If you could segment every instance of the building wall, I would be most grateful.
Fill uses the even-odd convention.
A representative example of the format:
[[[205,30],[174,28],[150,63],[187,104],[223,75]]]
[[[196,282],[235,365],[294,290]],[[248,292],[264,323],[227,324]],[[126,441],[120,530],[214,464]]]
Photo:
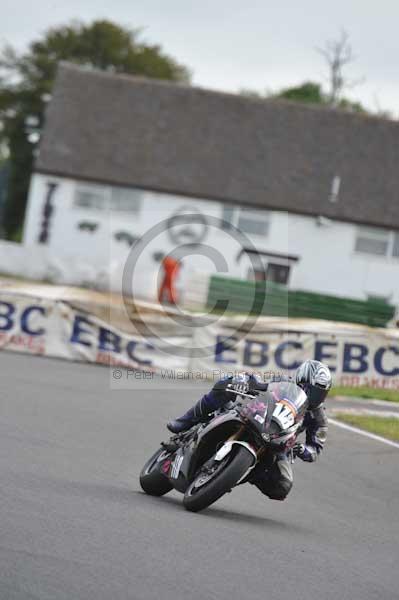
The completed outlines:
[[[356,225],[275,211],[254,214],[245,207],[240,216],[257,220],[268,219],[267,234],[246,234],[245,238],[236,235],[235,229],[222,229],[219,222],[225,213],[223,203],[206,199],[201,200],[157,192],[96,186],[68,179],[35,174],[32,179],[24,235],[25,245],[37,245],[40,232],[43,228],[43,209],[50,196],[53,211],[48,220],[48,247],[54,255],[67,254],[96,267],[112,264],[124,265],[130,253],[129,240],[146,238],[135,270],[136,283],[142,291],[143,296],[154,297],[156,290],[160,254],[170,252],[183,242],[197,242],[185,247],[188,254],[184,259],[180,282],[182,289],[192,273],[224,271],[230,276],[247,278],[253,269],[246,253],[240,255],[240,248],[252,245],[262,252],[298,256],[298,261],[291,263],[289,286],[292,288],[364,299],[369,295],[385,297],[395,303],[399,303],[399,289],[396,284],[399,276],[399,259],[356,252],[355,246],[358,229]],[[76,206],[77,199],[84,204],[87,190],[104,198],[103,208]],[[198,223],[181,223],[177,217],[189,213],[197,215]],[[119,208],[130,203],[133,210],[113,210],[118,201]],[[278,259],[265,257],[264,261],[282,262]],[[170,229],[177,232],[177,237],[170,236]]]

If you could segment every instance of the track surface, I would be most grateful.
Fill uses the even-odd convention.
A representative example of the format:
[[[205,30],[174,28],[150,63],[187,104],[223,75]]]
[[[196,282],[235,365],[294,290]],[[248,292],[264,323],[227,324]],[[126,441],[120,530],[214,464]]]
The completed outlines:
[[[163,390],[149,382],[135,391],[112,391],[109,372],[106,368],[0,353],[1,374],[0,423],[0,600],[128,600],[242,600],[246,599],[353,600],[393,600],[399,597],[398,553],[399,525],[398,449],[331,427],[328,448],[317,465],[295,464],[296,483],[286,502],[269,501],[251,486],[242,486],[201,514],[189,514],[181,507],[181,496],[173,492],[160,500],[145,496],[139,489],[138,474],[143,463],[166,435],[164,424],[168,417],[178,414],[197,398],[202,389],[185,383],[163,383]]]

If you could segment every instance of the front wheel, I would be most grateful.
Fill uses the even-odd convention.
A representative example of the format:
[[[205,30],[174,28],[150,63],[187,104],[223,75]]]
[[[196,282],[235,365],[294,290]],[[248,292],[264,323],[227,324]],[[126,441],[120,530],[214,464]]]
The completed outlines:
[[[157,496],[161,496],[169,492],[173,487],[170,483],[166,475],[162,472],[162,468],[170,454],[161,447],[147,462],[144,466],[140,474],[140,484],[144,492],[150,495]]]
[[[183,504],[186,509],[193,512],[197,512],[204,509],[212,504],[225,494],[230,491],[233,487],[249,469],[253,463],[254,458],[250,452],[243,446],[237,446],[220,462],[213,461],[210,466],[209,461],[200,470],[194,480],[187,489],[184,496]]]

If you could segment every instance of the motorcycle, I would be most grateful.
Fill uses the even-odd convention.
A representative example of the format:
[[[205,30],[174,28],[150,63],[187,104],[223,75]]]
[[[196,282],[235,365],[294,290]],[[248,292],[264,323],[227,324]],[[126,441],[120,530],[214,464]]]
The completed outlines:
[[[168,442],[163,442],[161,446],[147,462],[140,473],[140,485],[148,495],[161,496],[174,489],[184,494],[183,505],[189,511],[198,512],[208,507],[237,485],[247,482],[256,466],[260,461],[266,468],[272,465],[277,454],[284,452],[294,457],[294,448],[298,434],[302,431],[301,425],[307,408],[308,400],[304,391],[293,382],[270,382],[267,391],[255,395],[239,393],[240,401],[230,402],[223,408],[209,416],[208,421],[196,424],[189,430],[171,437]],[[226,389],[234,394],[238,391]]]

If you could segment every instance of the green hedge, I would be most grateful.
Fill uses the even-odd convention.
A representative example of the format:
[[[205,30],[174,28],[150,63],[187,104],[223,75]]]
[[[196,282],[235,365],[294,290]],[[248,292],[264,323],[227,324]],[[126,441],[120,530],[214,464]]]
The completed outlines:
[[[208,310],[215,307],[215,311],[225,311],[240,313],[249,313],[255,315],[286,316],[293,317],[315,318],[364,324],[375,327],[384,327],[388,321],[392,319],[394,314],[394,307],[383,302],[373,301],[365,301],[301,291],[290,291],[284,286],[268,282],[257,282],[213,276],[210,281],[207,303]]]

